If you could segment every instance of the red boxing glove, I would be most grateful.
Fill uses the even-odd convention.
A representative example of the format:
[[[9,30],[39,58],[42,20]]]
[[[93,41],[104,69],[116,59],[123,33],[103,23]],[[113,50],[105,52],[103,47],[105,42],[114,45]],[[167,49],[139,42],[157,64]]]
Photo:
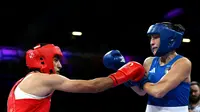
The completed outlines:
[[[132,62],[129,62],[123,66],[119,69],[118,70],[117,72],[110,75],[109,77],[113,80],[114,86],[116,86],[128,81],[129,80],[135,81],[136,82],[140,80],[144,77],[145,71],[144,67],[139,63],[134,61],[130,61]]]

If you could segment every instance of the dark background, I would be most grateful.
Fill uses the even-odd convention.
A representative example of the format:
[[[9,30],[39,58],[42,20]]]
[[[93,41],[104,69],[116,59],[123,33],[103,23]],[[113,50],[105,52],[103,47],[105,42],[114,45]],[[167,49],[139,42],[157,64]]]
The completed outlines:
[[[67,0],[65,1],[55,1],[51,2],[37,1],[2,1],[0,5],[0,38],[1,36],[0,46],[6,46],[15,47],[23,50],[27,50],[39,43],[53,43],[61,47],[61,49],[70,51],[73,54],[67,59],[68,63],[64,65],[62,73],[69,78],[90,79],[98,77],[106,76],[113,72],[105,68],[102,63],[102,58],[105,53],[112,49],[116,49],[120,50],[122,54],[129,56],[133,56],[132,60],[136,60],[142,63],[145,58],[152,55],[150,51],[149,42],[146,32],[149,26],[155,22],[168,21],[181,24],[186,28],[185,37],[191,39],[191,43],[183,43],[177,52],[189,58],[193,65],[191,79],[199,81],[198,67],[199,59],[199,47],[200,17],[200,5],[198,0],[173,0],[163,1],[153,0],[148,1],[143,0],[137,1],[107,1],[97,0],[91,1]],[[123,85],[110,89],[104,92],[96,94],[75,94],[56,91],[52,99],[52,112],[90,111],[92,112],[96,111],[101,112],[109,110],[115,111],[119,110],[137,112],[144,112],[146,105],[147,97],[141,97],[137,95],[131,90]],[[18,57],[19,61],[8,60],[0,61],[1,90],[0,111],[5,112],[6,110],[6,103],[8,94],[13,84],[21,77],[25,76],[25,63],[22,57]],[[170,18],[165,16],[168,12],[177,8],[182,8],[182,14],[176,14]],[[80,31],[84,34],[80,37],[73,37],[71,34],[72,31]]]

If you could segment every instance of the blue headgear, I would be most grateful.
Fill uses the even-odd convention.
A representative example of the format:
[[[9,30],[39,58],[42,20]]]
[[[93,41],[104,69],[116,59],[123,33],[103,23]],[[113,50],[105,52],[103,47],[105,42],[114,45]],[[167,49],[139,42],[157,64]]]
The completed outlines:
[[[150,26],[147,32],[148,35],[157,34],[161,35],[160,36],[160,45],[155,55],[156,56],[162,56],[171,51],[176,49],[177,47],[178,49],[182,41],[182,39],[184,32],[178,32],[174,30],[169,28],[163,24],[161,23],[157,23],[155,24]]]

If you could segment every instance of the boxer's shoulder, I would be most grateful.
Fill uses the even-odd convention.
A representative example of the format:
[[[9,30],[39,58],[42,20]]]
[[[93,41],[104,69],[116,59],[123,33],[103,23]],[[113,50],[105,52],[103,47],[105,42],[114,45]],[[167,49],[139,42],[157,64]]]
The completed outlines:
[[[189,58],[182,56],[182,57],[178,59],[173,63],[172,67],[176,65],[181,66],[186,66],[191,67],[192,63]]]
[[[143,65],[144,66],[150,66],[152,62],[155,57],[148,57],[144,60]]]
[[[155,57],[148,57],[144,60],[143,65],[144,69],[145,68],[146,72],[147,74],[151,66],[152,62]]]
[[[41,77],[42,73],[38,72],[32,72],[28,74],[24,77],[24,78],[19,85],[21,88],[27,87],[30,86],[30,83],[32,87],[34,84],[38,85],[38,83],[42,80]]]

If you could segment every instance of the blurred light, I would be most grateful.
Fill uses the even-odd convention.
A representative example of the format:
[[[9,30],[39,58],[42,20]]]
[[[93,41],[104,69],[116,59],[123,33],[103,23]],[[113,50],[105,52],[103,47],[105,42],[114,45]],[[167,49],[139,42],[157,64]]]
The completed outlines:
[[[81,36],[82,34],[82,32],[75,31],[71,33],[73,34],[71,35],[77,36]]]
[[[165,14],[164,18],[166,19],[170,19],[178,16],[184,13],[183,9],[181,8],[178,8],[174,9],[170,11],[166,14]]]
[[[17,57],[5,56],[3,57],[1,57],[0,60],[4,61],[7,60],[18,61],[18,58]]]
[[[25,56],[25,52],[21,50],[18,50],[18,54],[20,57],[24,57]]]
[[[125,59],[126,62],[133,61],[133,56],[125,56],[124,55]]]
[[[68,51],[64,51],[62,52],[65,57],[68,57],[72,55],[72,53]]]
[[[68,64],[68,59],[65,57],[64,57],[61,59],[61,63],[64,64]]]
[[[187,38],[183,38],[182,42],[189,43],[191,40]]]
[[[3,55],[10,56],[17,56],[17,51],[16,50],[8,49],[1,49]]]

